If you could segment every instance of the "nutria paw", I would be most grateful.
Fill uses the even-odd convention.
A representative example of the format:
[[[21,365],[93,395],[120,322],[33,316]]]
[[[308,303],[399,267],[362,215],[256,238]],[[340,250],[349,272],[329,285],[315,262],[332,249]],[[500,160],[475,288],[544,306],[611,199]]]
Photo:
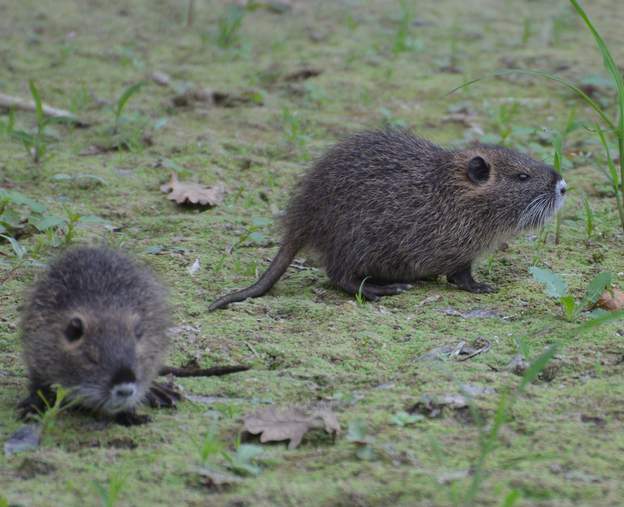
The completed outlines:
[[[150,388],[149,392],[147,393],[146,400],[149,405],[153,408],[176,408],[176,402],[182,400],[182,394],[174,388],[172,384],[168,385],[160,383],[154,382]]]
[[[127,427],[131,426],[142,425],[151,422],[151,418],[147,415],[143,415],[128,411],[129,412],[120,412],[114,416],[114,420],[116,423]]]
[[[48,406],[54,405],[56,398],[55,392],[49,387],[39,387],[37,388],[33,388],[28,396],[19,402],[17,409],[17,414],[19,419],[24,420],[32,419],[47,410]],[[44,398],[47,401],[48,405],[44,402]]]
[[[490,293],[497,292],[495,288],[487,284],[475,281],[471,273],[471,268],[468,267],[447,276],[448,282],[454,284],[459,288],[474,293]]]
[[[369,283],[367,280],[361,281],[348,280],[348,281],[335,282],[337,287],[354,296],[360,294],[365,299],[369,301],[378,301],[380,297],[396,295],[400,294],[405,291],[411,289],[412,285],[404,283],[379,284]]]

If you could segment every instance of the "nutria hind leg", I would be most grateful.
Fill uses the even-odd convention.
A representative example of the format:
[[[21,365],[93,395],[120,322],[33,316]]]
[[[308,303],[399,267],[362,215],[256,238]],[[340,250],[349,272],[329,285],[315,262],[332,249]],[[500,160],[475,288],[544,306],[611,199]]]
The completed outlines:
[[[370,284],[366,278],[362,280],[352,279],[338,281],[334,280],[334,282],[339,288],[352,295],[361,294],[367,300],[372,301],[376,301],[381,297],[386,296],[397,295],[411,288],[411,284],[401,283],[393,283],[382,285],[371,283]]]
[[[172,383],[165,384],[163,383],[153,382],[146,396],[146,402],[153,408],[176,408],[176,403],[182,399],[182,394],[176,389]]]
[[[48,385],[32,385],[28,396],[19,402],[17,409],[18,418],[22,420],[34,419],[39,415],[45,412],[49,406],[55,405],[56,397],[56,392]]]
[[[491,293],[496,291],[496,289],[489,285],[484,283],[480,283],[474,280],[471,271],[471,265],[463,267],[452,273],[447,275],[448,282],[454,284],[459,288],[474,293]]]

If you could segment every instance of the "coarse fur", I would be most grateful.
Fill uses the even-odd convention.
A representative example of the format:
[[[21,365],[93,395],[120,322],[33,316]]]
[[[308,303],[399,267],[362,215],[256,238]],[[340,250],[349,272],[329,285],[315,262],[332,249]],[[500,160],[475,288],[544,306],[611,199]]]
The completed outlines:
[[[116,251],[106,248],[77,247],[67,251],[54,262],[29,292],[21,321],[21,337],[24,358],[29,372],[31,394],[20,404],[21,416],[27,416],[44,407],[39,395],[54,396],[52,386],[59,385],[68,390],[70,399],[92,411],[114,417],[120,422],[129,424],[146,421],[133,413],[136,407],[145,400],[156,406],[171,406],[178,396],[167,388],[154,383],[169,345],[169,339],[165,332],[170,323],[166,291],[149,270]]]
[[[257,283],[248,288],[220,298],[210,306],[210,310],[266,293],[285,271],[298,251],[307,247],[318,253],[329,277],[336,285],[351,294],[361,292],[368,299],[400,293],[414,281],[442,275],[459,287],[474,292],[490,292],[491,287],[474,281],[471,274],[472,263],[479,256],[524,229],[538,227],[551,217],[563,203],[565,183],[551,167],[509,148],[477,143],[461,150],[447,150],[404,130],[386,130],[355,134],[334,146],[304,175],[285,213],[282,245],[274,261]]]

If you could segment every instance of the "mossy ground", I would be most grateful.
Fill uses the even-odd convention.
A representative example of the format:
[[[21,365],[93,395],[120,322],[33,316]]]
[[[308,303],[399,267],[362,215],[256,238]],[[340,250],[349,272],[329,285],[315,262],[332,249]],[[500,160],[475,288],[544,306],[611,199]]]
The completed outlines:
[[[479,454],[479,429],[472,419],[448,412],[403,428],[390,423],[392,415],[411,406],[424,394],[458,393],[462,383],[492,387],[496,392],[474,402],[489,424],[500,395],[520,380],[503,368],[517,352],[515,339],[525,337],[534,356],[548,343],[565,340],[548,381],[535,382],[516,404],[489,461],[477,504],[499,506],[511,490],[518,490],[520,506],[621,505],[624,495],[622,323],[606,325],[572,340],[566,337],[575,324],[565,323],[555,302],[531,281],[527,269],[534,261],[562,274],[579,297],[594,274],[608,269],[622,286],[622,233],[617,222],[614,200],[595,161],[600,148],[590,131],[575,131],[568,143],[570,195],[563,213],[561,245],[554,245],[551,225],[544,245],[527,235],[480,263],[476,276],[499,286],[499,293],[475,296],[434,281],[379,303],[361,305],[330,286],[323,272],[308,262],[303,270],[291,270],[266,297],[208,315],[206,307],[215,296],[250,283],[275,252],[279,233],[262,226],[263,240],[238,242],[258,217],[272,219],[286,203],[289,189],[313,158],[344,133],[389,122],[405,125],[441,144],[461,143],[473,134],[465,121],[447,121],[449,112],[463,112],[488,135],[502,132],[495,119],[503,104],[518,103],[509,143],[548,159],[553,155],[544,129],[560,129],[572,107],[581,121],[594,118],[577,99],[555,83],[524,76],[491,79],[450,95],[445,93],[465,81],[507,67],[541,69],[580,82],[603,72],[594,42],[566,2],[447,0],[414,2],[415,22],[410,24],[406,51],[394,52],[401,15],[398,1],[293,1],[294,9],[280,14],[263,9],[246,14],[234,48],[217,47],[217,21],[225,11],[224,2],[198,0],[192,29],[185,27],[185,3],[168,0],[109,1],[31,0],[0,4],[0,90],[28,97],[27,79],[35,79],[46,102],[73,110],[96,124],[86,130],[55,125],[56,137],[43,164],[34,165],[20,144],[4,136],[0,140],[0,183],[32,196],[60,215],[64,209],[104,218],[116,227],[113,233],[99,226],[81,227],[76,241],[105,242],[125,248],[150,264],[170,287],[178,326],[170,361],[178,365],[196,357],[203,366],[250,362],[252,371],[221,378],[178,380],[187,394],[222,397],[219,407],[186,401],[175,411],[148,411],[154,422],[138,427],[104,426],[85,416],[62,414],[37,451],[0,459],[0,496],[13,505],[101,505],[95,484],[125,479],[117,505],[312,506],[453,505],[463,498],[472,478],[467,474]],[[202,485],[194,471],[199,459],[197,443],[212,428],[232,451],[245,413],[264,403],[305,404],[331,399],[344,429],[354,420],[364,420],[376,454],[370,461],[357,458],[355,444],[312,434],[297,450],[267,444],[261,474],[220,492]],[[8,244],[2,243],[0,261],[0,441],[18,429],[14,405],[27,390],[16,327],[22,293],[40,269],[35,262],[16,264]],[[80,156],[88,146],[107,141],[105,127],[113,122],[112,104],[129,84],[145,79],[149,81],[127,106],[126,115],[146,124],[154,144],[132,150]],[[173,90],[148,80],[152,71],[165,71],[175,80],[234,94],[251,89],[261,92],[263,105],[173,107]],[[223,205],[203,212],[176,207],[158,191],[175,163],[184,178],[211,184],[222,180],[229,190]],[[617,0],[593,0],[588,10],[620,62],[624,62],[623,12]],[[438,346],[482,337],[492,341],[491,351],[466,361],[417,361],[418,356]],[[41,234],[22,239],[32,261],[45,262],[59,251]],[[586,194],[595,213],[594,239],[586,242],[581,199]],[[449,307],[460,310],[494,310],[498,317],[465,319],[439,311]],[[98,175],[105,184],[87,184],[53,178],[60,173]],[[323,73],[304,81],[286,82],[283,77],[302,68],[316,68]],[[18,126],[32,128],[34,115],[17,112]],[[598,88],[599,99],[609,105],[612,92],[606,85]],[[198,257],[202,268],[192,277],[186,270]]]

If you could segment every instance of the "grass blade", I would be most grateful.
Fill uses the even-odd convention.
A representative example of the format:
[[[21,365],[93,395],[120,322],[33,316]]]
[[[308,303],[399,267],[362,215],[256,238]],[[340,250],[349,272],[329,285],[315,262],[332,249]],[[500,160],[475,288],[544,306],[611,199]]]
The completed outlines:
[[[571,82],[557,76],[541,71],[521,69],[511,69],[502,71],[466,82],[448,92],[445,97],[459,90],[481,81],[488,79],[517,73],[530,75],[551,80],[562,84],[582,98],[590,107],[592,107],[610,129],[616,131],[616,124],[609,118],[597,102],[590,97],[578,87]]]
[[[618,96],[619,115],[618,122],[618,136],[624,135],[624,81],[620,72],[606,44],[577,0],[569,0],[574,8],[590,30],[598,46],[603,58],[603,63],[613,78],[616,85]]]
[[[116,109],[115,114],[116,120],[119,119],[126,105],[130,98],[134,95],[141,89],[145,82],[139,82],[126,88],[118,100]]]
[[[41,129],[45,122],[45,118],[43,110],[43,106],[40,94],[33,79],[29,80],[29,88],[35,104],[36,122],[39,129]]]

